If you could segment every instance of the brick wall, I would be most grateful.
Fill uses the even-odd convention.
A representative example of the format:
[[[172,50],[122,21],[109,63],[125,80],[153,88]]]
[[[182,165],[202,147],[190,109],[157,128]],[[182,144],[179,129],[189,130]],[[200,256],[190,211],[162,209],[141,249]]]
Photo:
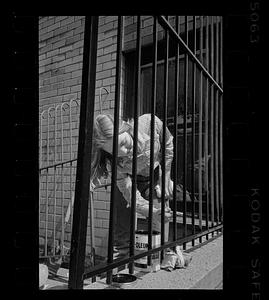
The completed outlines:
[[[42,17],[39,21],[39,80],[40,92],[39,96],[40,100],[40,106],[41,110],[45,109],[53,104],[61,103],[73,99],[80,99],[83,46],[84,18],[80,16],[59,16],[53,17]]]

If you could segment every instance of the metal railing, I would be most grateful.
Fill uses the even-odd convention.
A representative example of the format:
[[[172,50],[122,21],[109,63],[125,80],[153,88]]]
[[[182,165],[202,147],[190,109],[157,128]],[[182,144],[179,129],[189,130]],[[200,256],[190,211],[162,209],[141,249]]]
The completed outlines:
[[[39,126],[40,137],[39,138],[40,144],[39,149],[39,191],[40,195],[39,200],[39,217],[40,259],[65,256],[69,253],[71,239],[71,235],[73,208],[76,165],[76,150],[74,138],[76,129],[74,117],[78,118],[78,114],[71,111],[78,108],[79,103],[76,99],[71,101],[56,105],[42,111],[40,115]]]
[[[113,152],[110,207],[110,214],[107,263],[95,266],[89,272],[85,272],[84,265],[89,192],[89,187],[94,110],[98,24],[98,17],[92,16],[85,19],[85,28],[80,123],[74,209],[71,246],[69,288],[74,289],[83,288],[83,279],[90,278],[107,271],[107,283],[112,283],[112,269],[129,263],[129,272],[134,273],[134,260],[147,256],[150,265],[152,254],[177,245],[184,245],[191,240],[193,247],[195,239],[201,241],[204,235],[208,240],[210,234],[222,232],[223,211],[222,158],[222,59],[222,19],[218,17],[175,17],[175,27],[171,25],[168,17],[158,16],[153,17],[152,87],[151,108],[151,116],[153,121],[156,107],[157,65],[158,30],[157,25],[161,26],[165,33],[164,39],[165,43],[164,73],[163,126],[167,126],[168,79],[169,39],[176,43],[175,94],[174,113],[172,127],[174,138],[174,148],[173,181],[178,184],[178,169],[179,155],[182,155],[183,167],[182,189],[183,195],[182,203],[183,217],[183,237],[178,238],[177,227],[177,192],[174,188],[172,204],[173,212],[173,241],[164,242],[164,193],[162,193],[162,210],[161,245],[153,248],[152,243],[153,177],[154,173],[153,166],[153,142],[151,142],[149,213],[148,232],[148,251],[138,254],[134,252],[137,173],[137,162],[138,110],[140,98],[141,50],[141,17],[137,15],[135,75],[134,130],[132,181],[132,194],[130,228],[130,249],[128,258],[120,260],[113,260],[114,228],[114,222],[117,169],[117,163],[119,116],[121,88],[123,25],[123,16],[118,16],[116,73],[114,119]],[[183,100],[184,106],[182,135],[183,145],[183,154],[178,154],[178,103]],[[190,195],[191,199],[191,235],[187,231],[187,180],[189,167],[191,171]],[[182,75],[184,79],[184,99],[179,99],[179,79]],[[179,72],[179,56],[184,53],[184,69],[183,74]],[[181,35],[180,18],[184,18],[185,41]],[[192,50],[188,39],[190,21],[192,25]],[[191,115],[191,135],[189,137],[187,115]],[[198,29],[199,29],[200,47],[199,55],[196,46]],[[191,140],[191,150],[188,156],[188,136]],[[195,185],[196,171],[198,169],[198,190]],[[188,75],[189,63],[192,67],[192,79]],[[198,161],[196,157],[195,146],[197,142],[198,135]],[[163,171],[162,176],[162,190],[164,191],[165,180]],[[165,167],[165,154],[163,150],[162,167]],[[188,112],[188,105],[191,98],[192,109]],[[195,120],[198,111],[198,133]],[[151,122],[151,133],[154,133],[154,122]],[[196,97],[197,87],[199,95],[197,108]],[[162,139],[164,145],[166,140],[165,130]],[[188,91],[190,79],[192,83],[192,90]],[[190,155],[191,164],[187,163]],[[205,55],[201,54],[204,47]],[[198,193],[198,201],[195,197]],[[198,202],[198,214],[196,207]]]

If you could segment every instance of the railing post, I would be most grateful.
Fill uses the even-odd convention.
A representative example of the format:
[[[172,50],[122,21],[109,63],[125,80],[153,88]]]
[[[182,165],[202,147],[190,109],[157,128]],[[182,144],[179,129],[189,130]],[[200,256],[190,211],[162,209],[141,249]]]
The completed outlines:
[[[92,143],[93,123],[94,114],[95,94],[96,69],[97,49],[98,25],[98,17],[94,16],[85,16],[84,46],[82,80],[80,119],[78,153],[76,179],[73,222],[71,244],[69,281],[68,286],[71,289],[81,289],[83,286],[83,280],[86,240],[89,196],[89,187]]]
[[[183,224],[184,228],[183,237],[187,237],[187,218],[186,220],[187,206],[186,196],[187,188],[187,153],[188,155],[187,148],[187,125],[188,103],[188,76],[189,78],[188,71],[188,65],[189,59],[187,51],[185,54],[184,63],[184,123],[183,134],[184,138],[183,145],[183,194]],[[185,27],[186,45],[188,45],[188,18],[189,17],[185,16]],[[186,245],[187,244],[183,244],[183,248],[185,249]]]
[[[138,132],[138,118],[140,99],[140,83],[141,67],[140,69],[141,61],[141,17],[137,15],[137,31],[136,29],[137,34],[136,55],[136,59],[135,66],[136,70],[135,81],[135,89],[134,112],[134,120],[133,153],[132,176],[132,198],[131,205],[130,242],[130,256],[134,255],[135,240],[136,206],[136,201],[137,179],[137,154]],[[131,274],[134,273],[134,263],[132,262],[129,266],[129,270]]]
[[[161,166],[162,171],[161,186],[162,193],[161,194],[161,245],[164,245],[165,241],[165,200],[166,202],[165,195],[165,177],[166,159],[165,155],[166,155],[165,151],[166,139],[167,114],[168,90],[168,71],[169,49],[169,34],[167,29],[165,29],[165,48],[164,69],[164,89],[163,110],[163,130],[162,143],[164,150],[162,151]],[[162,249],[161,254],[161,261],[164,257],[164,252]],[[167,17],[167,22],[168,20],[168,15]]]
[[[108,248],[108,258],[107,262],[112,264],[113,260],[114,233],[115,216],[114,211],[114,200],[116,196],[116,189],[117,167],[118,141],[119,123],[119,108],[120,102],[121,80],[121,73],[122,69],[121,65],[122,59],[121,61],[122,38],[122,21],[123,17],[118,15],[117,43],[117,47],[116,70],[115,97],[114,120],[113,143],[113,150],[111,182],[111,187],[110,208],[109,225]],[[107,272],[107,284],[110,284],[112,281],[112,270]]]
[[[154,142],[155,122],[156,100],[157,90],[156,86],[157,76],[157,50],[158,44],[157,29],[157,18],[155,15],[153,18],[153,44],[152,61],[152,65],[151,100],[151,129],[150,134],[151,138],[150,143],[150,170],[149,174],[150,174],[149,197],[149,204],[148,225],[148,250],[152,250],[152,225],[153,205],[154,183]],[[148,265],[150,266],[152,262],[151,254],[148,258]]]
[[[191,150],[191,189],[192,211],[192,233],[194,236],[195,232],[195,180],[195,171],[194,167],[195,159],[195,115],[196,105],[195,101],[196,86],[196,66],[194,60],[192,63],[192,124],[191,145],[192,143]],[[193,53],[196,54],[196,18],[197,17],[193,16]],[[195,242],[193,239],[192,243],[193,247]]]
[[[199,89],[200,93],[199,98],[199,106],[198,110],[199,120],[199,124],[198,129],[199,127],[198,156],[198,177],[199,209],[199,228],[201,232],[202,230],[202,223],[203,209],[203,205],[202,201],[203,201],[202,195],[203,197],[203,192],[202,169],[203,137],[203,74],[201,70],[200,71],[200,85]],[[202,64],[203,62],[203,16],[200,16],[200,60]],[[202,239],[200,239],[200,244],[202,241]]]
[[[205,95],[205,101],[204,105],[205,115],[205,127],[204,148],[204,155],[205,159],[204,170],[204,183],[206,206],[206,225],[207,231],[209,228],[209,178],[208,174],[209,166],[209,157],[208,148],[209,148],[208,144],[209,138],[208,140],[209,124],[209,81],[207,77],[206,76],[205,88],[206,86]],[[206,20],[205,42],[205,65],[207,70],[209,70],[209,18],[207,15]],[[206,235],[207,240],[208,239],[209,235]]]
[[[179,68],[179,45],[177,44],[176,48],[175,69],[175,92],[174,113],[174,176],[173,181],[174,179],[173,194],[173,241],[177,241],[177,220],[176,216],[177,206],[177,193],[178,171],[178,149],[177,145],[178,141],[177,137],[178,135],[178,119],[179,87],[179,75],[180,77]],[[180,31],[180,17],[176,15],[175,25],[176,23],[176,30],[179,35]]]
[[[211,82],[210,85],[210,113],[209,117],[210,121],[210,144],[209,149],[210,147],[210,153],[211,157],[209,170],[210,174],[210,193],[211,215],[211,226],[214,226],[215,213],[214,212],[215,209],[214,202],[215,180],[214,175],[214,162],[215,158],[214,147],[214,105],[214,86]],[[211,74],[214,74],[214,50],[213,45],[214,47],[213,40],[214,36],[213,31],[214,22],[213,21],[213,16],[211,16],[210,21],[211,19],[210,26],[210,58],[209,62],[210,70]]]
[[[220,141],[219,140],[220,146],[219,144],[220,149],[220,153],[219,157],[220,161],[220,208],[221,215],[220,217],[222,223],[223,219],[223,139],[223,104],[222,93],[220,96],[220,102],[219,119],[220,125],[219,129]],[[223,29],[222,18],[220,21],[220,41],[219,45],[220,49],[219,48],[220,54],[220,65],[219,72],[220,70],[219,78],[221,87],[223,84]]]
[[[220,94],[218,90],[216,88],[215,93],[215,129],[214,127],[215,132],[214,137],[215,135],[215,179],[216,177],[215,183],[216,189],[215,194],[216,214],[216,218],[217,226],[219,223],[219,157],[218,159],[219,153],[219,142],[218,144],[219,138],[219,98],[220,100],[219,94]],[[216,17],[216,21],[214,33],[215,37],[215,77],[217,82],[219,82],[219,54],[218,50],[219,46],[218,23],[218,17]]]

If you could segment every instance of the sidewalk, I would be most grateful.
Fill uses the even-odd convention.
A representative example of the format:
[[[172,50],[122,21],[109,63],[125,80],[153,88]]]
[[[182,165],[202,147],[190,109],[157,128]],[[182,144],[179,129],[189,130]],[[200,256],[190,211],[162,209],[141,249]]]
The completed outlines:
[[[127,289],[198,289],[214,289],[218,286],[221,286],[222,281],[223,253],[223,237],[221,236],[206,244],[205,245],[190,252],[192,256],[192,260],[187,269],[176,269],[171,272],[163,270],[155,273],[134,273],[138,278],[137,282],[133,286],[124,288]],[[95,283],[85,286],[84,289],[115,289],[115,287],[107,285],[104,279],[95,282]],[[119,273],[128,273],[128,271],[123,271]]]
[[[125,289],[222,289],[223,250],[223,237],[222,235],[198,248],[197,248],[190,252],[192,256],[192,260],[187,269],[176,269],[171,272],[163,270],[161,270],[155,273],[150,273],[134,272],[138,279],[132,286],[123,288]],[[84,281],[84,289],[119,289],[114,286],[106,284],[106,279],[99,279],[94,283]],[[48,281],[48,285],[46,289],[67,289],[67,278],[64,280],[59,281],[51,280]],[[128,273],[128,269],[120,272],[121,273]],[[63,272],[60,268],[59,272],[63,274]]]

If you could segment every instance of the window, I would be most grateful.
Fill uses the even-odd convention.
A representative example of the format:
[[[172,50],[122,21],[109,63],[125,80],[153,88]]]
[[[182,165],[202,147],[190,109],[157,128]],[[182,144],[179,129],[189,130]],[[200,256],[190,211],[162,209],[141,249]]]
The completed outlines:
[[[152,45],[142,47],[141,56],[141,82],[139,114],[140,115],[150,112],[151,91],[152,83]],[[123,116],[124,119],[132,118],[133,114],[134,93],[135,75],[135,71],[134,67],[135,63],[135,50],[124,54],[126,67],[125,96]],[[164,95],[164,41],[158,41],[158,49],[157,84],[156,115],[161,119],[163,118],[162,113],[162,103]],[[173,115],[173,105],[175,98],[174,90],[175,88],[175,44],[170,38],[169,47],[169,58],[168,91],[167,116],[169,120]],[[179,116],[183,116],[184,90],[184,53],[180,51],[180,62],[179,66],[180,70],[179,83]],[[188,68],[188,72],[189,76],[188,81],[188,111],[191,111],[192,85],[192,78],[193,64],[189,59]],[[197,29],[197,39],[196,43],[197,53],[199,56],[200,48],[200,29]],[[200,83],[200,77],[196,75],[196,93],[195,98],[198,99]],[[192,30],[189,33],[189,47],[192,48]],[[186,38],[184,33],[180,35],[184,39]],[[205,56],[205,51],[203,48],[203,59]],[[198,106],[198,100],[197,102],[196,107]],[[205,46],[205,41],[203,43]]]
[[[152,45],[142,48],[141,53],[141,64],[140,101],[138,115],[140,115],[151,112],[152,75]],[[183,170],[183,147],[184,103],[185,67],[185,57],[184,53],[180,52],[179,63],[179,91],[178,114],[178,174],[179,172],[178,182],[182,184]],[[126,120],[133,117],[133,112],[135,80],[135,51],[124,54],[126,66],[125,99],[124,103],[123,118]],[[167,114],[167,125],[173,134],[175,90],[175,45],[170,39],[169,48],[168,77],[168,91]],[[188,167],[187,182],[187,189],[190,190],[191,178],[191,166],[192,136],[192,117],[193,63],[189,58],[188,63],[188,78],[187,133],[187,163]],[[158,52],[156,95],[156,114],[162,121],[163,117],[164,81],[164,41],[158,41]],[[199,116],[200,86],[200,73],[196,67],[195,92],[195,152],[196,160],[198,160],[198,148]],[[200,53],[200,30],[197,28],[197,37],[196,46],[198,56]],[[205,99],[206,95],[205,82],[205,78],[203,75],[203,85],[202,98]],[[204,129],[205,125],[204,118],[204,107],[202,110],[202,134],[204,134]],[[192,30],[189,33],[189,46],[192,50]],[[203,60],[205,57],[205,49],[202,50]],[[196,184],[196,192],[198,195],[198,184]],[[181,38],[186,39],[183,33]],[[198,173],[196,177],[198,181]],[[203,45],[206,45],[204,40]]]

